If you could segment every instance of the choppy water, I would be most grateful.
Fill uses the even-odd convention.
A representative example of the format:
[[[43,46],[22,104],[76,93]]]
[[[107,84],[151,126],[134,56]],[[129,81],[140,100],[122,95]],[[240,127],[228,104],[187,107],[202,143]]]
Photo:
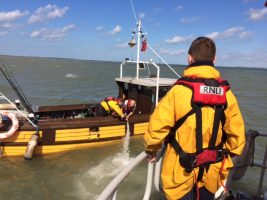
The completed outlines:
[[[94,199],[118,171],[132,159],[143,151],[143,141],[141,137],[127,141],[121,140],[103,147],[99,147],[70,152],[58,155],[46,156],[38,156],[29,162],[21,158],[1,159],[0,170],[0,199],[78,199]],[[32,105],[65,104],[95,102],[108,95],[117,95],[117,88],[114,78],[119,76],[119,63],[111,62],[87,61],[67,59],[11,57],[0,57],[1,61],[12,71],[25,94]],[[237,96],[247,129],[255,129],[263,133],[267,133],[267,86],[267,70],[259,69],[221,68],[220,70],[223,77],[229,81],[233,90]],[[146,176],[146,163],[144,162],[128,178],[118,192],[118,199],[142,199]],[[256,193],[259,179],[260,169],[251,168],[243,179],[235,183],[235,189]],[[256,143],[256,160],[258,161],[262,158],[267,140],[257,138]],[[15,96],[1,74],[0,77],[0,90],[13,100]],[[163,197],[159,194],[154,192],[151,197],[152,200],[158,200]],[[176,71],[181,74],[184,67],[175,67]],[[264,190],[267,190],[267,174],[265,174]],[[128,69],[130,73],[134,73],[134,68]],[[129,149],[124,150],[129,141]]]

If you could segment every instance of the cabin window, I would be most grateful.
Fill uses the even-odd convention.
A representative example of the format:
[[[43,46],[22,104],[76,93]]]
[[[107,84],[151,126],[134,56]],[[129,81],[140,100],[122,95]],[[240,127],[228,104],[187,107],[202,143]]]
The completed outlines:
[[[144,63],[140,62],[139,65],[139,69],[145,69]]]
[[[151,113],[154,106],[153,105],[152,99],[153,93],[152,88],[143,86],[142,85],[139,91],[138,89],[137,106],[137,112],[140,113],[147,114]]]
[[[126,83],[124,83],[124,87],[123,85],[124,90],[128,90],[128,84]]]
[[[128,87],[128,98],[132,99],[136,99],[139,92],[138,93],[138,89],[137,85],[131,84],[129,84]]]

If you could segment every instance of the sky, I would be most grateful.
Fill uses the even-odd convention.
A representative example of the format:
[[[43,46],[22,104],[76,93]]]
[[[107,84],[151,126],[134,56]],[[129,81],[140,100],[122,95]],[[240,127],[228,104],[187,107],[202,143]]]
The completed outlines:
[[[217,49],[216,65],[234,67],[238,66],[267,68],[267,7],[264,6],[266,0],[145,0],[38,0],[12,0],[6,1],[0,0],[0,55],[31,56],[82,59],[89,60],[122,61],[127,57],[131,59],[136,57],[136,47],[131,49],[127,44],[132,37],[137,40],[131,32],[136,31],[136,22],[140,19],[143,25],[142,30],[149,45],[166,62],[170,64],[187,64],[187,55],[188,49],[194,38],[201,36],[206,36],[211,38],[215,41]],[[159,62],[152,51],[141,52],[141,59],[154,59],[154,61]]]

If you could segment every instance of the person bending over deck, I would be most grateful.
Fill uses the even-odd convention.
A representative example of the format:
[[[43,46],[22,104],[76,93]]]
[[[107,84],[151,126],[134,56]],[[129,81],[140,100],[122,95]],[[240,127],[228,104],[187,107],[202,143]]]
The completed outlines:
[[[100,104],[97,106],[96,111],[96,116],[106,116],[111,115],[120,119],[121,120],[123,120],[128,121],[130,116],[132,115],[136,106],[136,105],[135,101],[131,99],[123,100],[119,98],[112,97],[108,97],[101,101]]]
[[[136,108],[136,101],[132,99],[126,99],[125,101],[124,99],[123,112],[125,115],[125,119],[127,122],[132,115],[133,115]]]
[[[207,200],[214,199],[214,194],[227,178],[229,170],[233,165],[231,158],[234,155],[240,155],[245,145],[245,131],[243,119],[235,96],[231,90],[228,82],[220,77],[220,73],[214,68],[216,49],[215,43],[210,39],[206,37],[199,37],[194,40],[189,48],[188,57],[188,67],[184,70],[183,77],[179,79],[159,103],[150,118],[148,129],[144,134],[145,147],[148,162],[156,162],[156,153],[161,147],[161,145],[164,141],[166,145],[166,151],[163,160],[162,171],[161,175],[164,193],[168,199],[172,200],[183,199],[181,200],[194,199]]]

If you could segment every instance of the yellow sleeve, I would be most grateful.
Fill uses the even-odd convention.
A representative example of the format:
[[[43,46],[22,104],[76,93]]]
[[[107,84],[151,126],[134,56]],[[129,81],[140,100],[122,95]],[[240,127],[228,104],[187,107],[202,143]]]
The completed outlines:
[[[226,143],[226,147],[230,152],[235,154],[240,155],[245,145],[245,127],[243,119],[235,96],[232,92],[233,91],[228,91],[226,95],[227,95],[227,101],[228,105],[226,111],[225,109],[226,122],[225,120],[224,130],[226,131],[227,135]]]
[[[120,117],[124,117],[124,113],[122,111],[122,109],[121,109],[116,101],[109,101],[108,103],[111,109],[117,113]]]
[[[172,89],[161,99],[161,100],[150,117],[148,131],[147,129],[144,136],[145,148],[148,151],[156,151],[160,149],[162,143],[167,135],[168,135],[171,128],[174,124],[175,122],[175,118],[174,93]]]

